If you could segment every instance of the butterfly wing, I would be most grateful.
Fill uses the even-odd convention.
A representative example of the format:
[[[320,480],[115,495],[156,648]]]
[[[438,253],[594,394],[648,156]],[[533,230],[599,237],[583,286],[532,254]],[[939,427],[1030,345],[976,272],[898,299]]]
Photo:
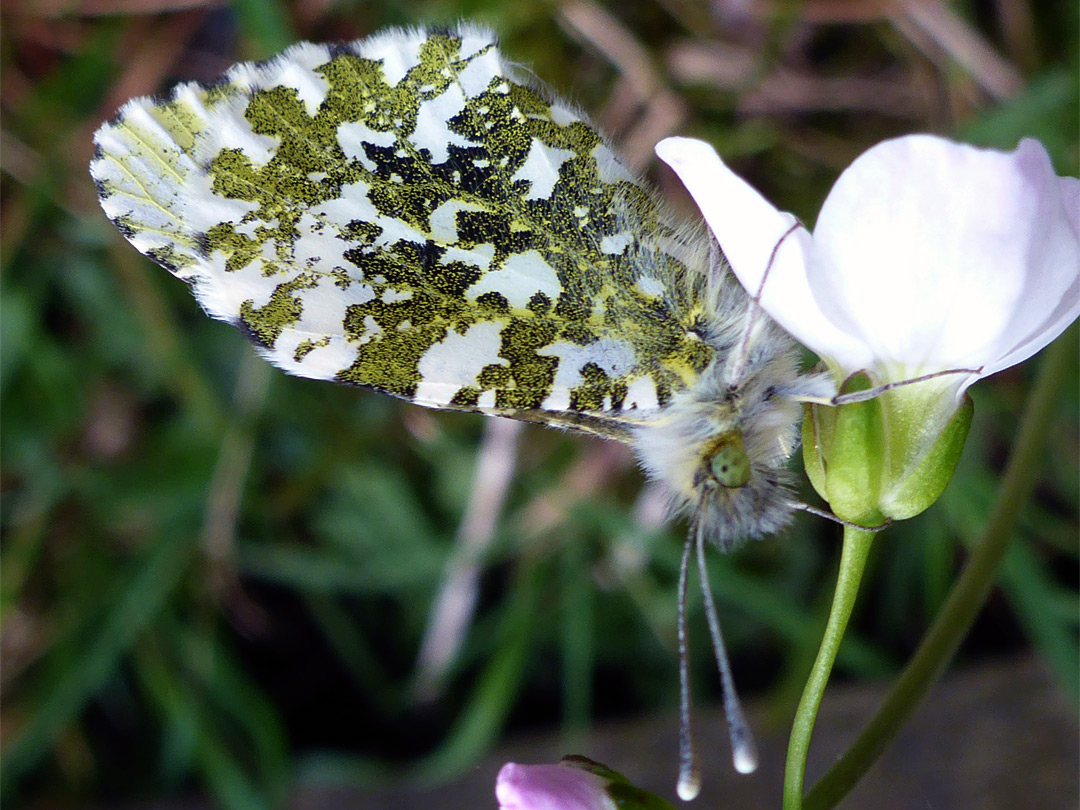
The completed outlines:
[[[216,86],[181,85],[166,99],[133,99],[94,136],[98,150],[91,167],[106,212],[133,245],[191,285],[207,313],[243,328],[268,360],[293,374],[366,386],[428,406],[484,411],[573,426],[619,437],[619,426],[653,418],[673,393],[692,383],[716,353],[695,333],[703,280],[686,266],[703,263],[702,250],[681,234],[652,195],[619,163],[596,130],[574,108],[552,99],[499,54],[491,32],[462,26],[448,31],[397,30],[337,47],[300,43],[268,63],[235,65]]]

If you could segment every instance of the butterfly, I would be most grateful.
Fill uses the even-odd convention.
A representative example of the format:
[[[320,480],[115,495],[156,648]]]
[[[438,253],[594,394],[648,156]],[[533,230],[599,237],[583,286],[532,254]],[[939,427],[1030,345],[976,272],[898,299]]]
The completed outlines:
[[[798,444],[800,357],[796,344],[756,307],[734,277],[705,226],[677,218],[642,180],[626,168],[587,117],[502,56],[490,30],[462,25],[444,29],[396,29],[344,44],[298,43],[268,62],[236,64],[216,85],[180,84],[167,97],[133,99],[97,131],[91,172],[106,214],[136,248],[189,284],[206,313],[241,328],[263,357],[291,374],[372,389],[428,407],[504,416],[593,434],[629,444],[647,473],[666,489],[673,514],[686,516],[690,529],[680,572],[679,630],[684,738],[679,794],[697,794],[690,738],[685,612],[687,570],[693,547],[702,573],[706,540],[728,549],[738,542],[775,533],[790,521],[794,508],[786,462]],[[757,759],[738,706],[709,591],[703,587],[731,718],[737,768],[751,771]]]

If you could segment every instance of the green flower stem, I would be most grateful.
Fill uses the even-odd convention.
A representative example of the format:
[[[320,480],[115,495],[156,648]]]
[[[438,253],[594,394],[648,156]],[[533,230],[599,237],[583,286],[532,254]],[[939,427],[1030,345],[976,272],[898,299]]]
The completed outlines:
[[[828,620],[819,651],[796,712],[789,744],[785,769],[783,810],[799,810],[802,806],[803,783],[810,740],[818,711],[825,689],[854,605],[874,534],[868,531],[845,526],[843,546],[837,583]]]
[[[849,749],[810,790],[803,805],[804,810],[823,810],[836,806],[873,764],[947,666],[987,598],[998,566],[1013,535],[1017,519],[1035,484],[1041,466],[1040,459],[1051,425],[1061,383],[1075,354],[1074,340],[1057,340],[1047,351],[1040,372],[1021,421],[1020,431],[1004,473],[996,501],[983,535],[938,616],[876,714]],[[788,803],[785,793],[785,809],[799,805]]]

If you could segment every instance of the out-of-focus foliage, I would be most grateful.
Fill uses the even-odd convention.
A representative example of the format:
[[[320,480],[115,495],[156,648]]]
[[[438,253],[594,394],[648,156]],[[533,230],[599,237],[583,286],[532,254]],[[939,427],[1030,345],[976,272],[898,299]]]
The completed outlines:
[[[593,114],[629,157],[690,213],[689,200],[649,156],[654,141],[675,132],[705,137],[774,201],[810,221],[837,172],[862,150],[888,135],[927,130],[1010,149],[1025,134],[1042,138],[1063,175],[1079,169],[1076,4],[926,2],[888,13],[859,2],[503,2],[499,0],[222,2],[23,2],[6,3],[2,35],[0,390],[2,413],[2,801],[27,808],[163,795],[196,787],[227,809],[272,806],[299,782],[332,777],[374,784],[396,772],[445,779],[466,767],[506,729],[535,726],[554,714],[571,731],[595,718],[670,709],[675,701],[674,599],[680,528],[647,528],[640,475],[622,448],[528,427],[494,539],[481,558],[477,613],[445,677],[417,699],[415,659],[471,490],[482,418],[428,412],[366,392],[286,377],[257,360],[240,333],[204,317],[184,286],[132,250],[101,214],[87,171],[93,129],[129,96],[161,90],[177,79],[211,80],[236,59],[266,57],[295,39],[351,39],[390,25],[477,19],[500,31],[505,51]],[[1031,373],[1030,363],[976,387],[976,418],[958,474],[938,507],[883,536],[839,667],[850,678],[885,676],[901,662],[940,603],[991,502]],[[1077,685],[1078,384],[1074,372],[1061,403],[1039,488],[967,656],[1035,649],[1075,697]],[[780,713],[789,714],[820,637],[839,545],[836,527],[806,518],[783,536],[711,561],[739,680],[747,693],[771,691]],[[699,694],[715,687],[709,650],[699,643],[693,654]]]

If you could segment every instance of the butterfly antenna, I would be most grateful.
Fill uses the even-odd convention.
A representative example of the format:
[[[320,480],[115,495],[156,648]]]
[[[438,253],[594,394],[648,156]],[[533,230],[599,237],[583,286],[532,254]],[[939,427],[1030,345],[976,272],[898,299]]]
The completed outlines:
[[[915,384],[950,375],[981,375],[985,367],[981,366],[977,368],[965,368],[949,369],[931,373],[908,379],[886,383],[866,390],[843,394],[839,394],[831,398],[827,404],[836,406],[870,400],[875,398],[890,390]]]
[[[680,687],[679,702],[680,721],[679,726],[679,772],[677,786],[677,795],[684,801],[691,801],[699,795],[701,783],[700,774],[697,766],[692,737],[690,708],[689,661],[688,653],[686,596],[690,558],[694,542],[694,528],[690,529],[685,543],[681,561],[677,595],[677,631]]]
[[[696,534],[697,563],[705,610],[716,660],[722,683],[724,708],[729,730],[734,767],[739,773],[748,774],[755,771],[759,761],[757,747],[750,728],[745,719],[735,685],[719,622],[718,615],[707,575],[703,527],[699,524]]]
[[[893,522],[891,518],[887,519],[884,523],[878,526],[866,526],[842,519],[830,512],[803,503],[798,501],[788,500],[787,505],[796,510],[802,511],[833,522],[839,525],[864,531],[875,533],[883,531],[889,527]]]
[[[774,246],[763,274],[756,291],[749,301],[746,312],[744,328],[738,344],[734,362],[728,367],[727,382],[732,385],[736,384],[742,380],[748,357],[751,337],[759,316],[761,298],[768,278],[778,252],[784,241],[802,225],[797,220],[780,238]],[[717,251],[717,263],[719,251],[714,239],[713,246],[710,250],[710,264],[713,259],[712,249]]]

